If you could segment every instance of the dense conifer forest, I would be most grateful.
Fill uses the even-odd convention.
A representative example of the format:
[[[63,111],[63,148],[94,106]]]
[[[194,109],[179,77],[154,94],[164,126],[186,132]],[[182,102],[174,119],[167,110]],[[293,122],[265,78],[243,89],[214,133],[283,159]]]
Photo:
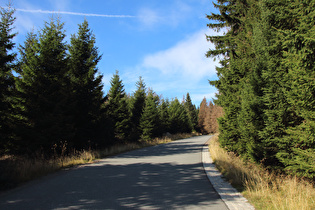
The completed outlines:
[[[218,14],[210,14],[206,17],[210,20],[208,27],[217,31],[224,31],[224,36],[207,36],[207,40],[215,44],[215,49],[210,49],[207,53],[207,57],[219,57],[220,65],[217,69],[218,80],[209,82],[219,90],[215,103],[223,107],[224,115],[219,121],[220,134],[219,139],[222,146],[240,155],[246,159],[250,159],[271,169],[313,179],[315,178],[315,31],[315,0],[217,0],[214,4],[218,10]]]
[[[45,22],[41,30],[37,32],[29,32],[23,45],[18,46],[12,41],[16,34],[12,32],[15,20],[13,8],[1,8],[0,37],[0,84],[1,88],[0,101],[0,156],[7,154],[26,155],[32,157],[43,156],[48,159],[53,155],[64,152],[66,146],[67,151],[89,149],[103,149],[118,143],[147,141],[166,134],[187,133],[200,130],[198,123],[198,109],[192,103],[189,92],[181,102],[176,98],[171,100],[165,99],[146,86],[145,82],[140,76],[134,93],[126,93],[118,71],[112,76],[108,93],[103,92],[102,76],[97,66],[101,58],[96,43],[95,37],[90,28],[87,20],[78,26],[78,32],[72,35],[68,44],[65,40],[66,36],[64,29],[64,25],[58,17],[52,17],[49,22]]]

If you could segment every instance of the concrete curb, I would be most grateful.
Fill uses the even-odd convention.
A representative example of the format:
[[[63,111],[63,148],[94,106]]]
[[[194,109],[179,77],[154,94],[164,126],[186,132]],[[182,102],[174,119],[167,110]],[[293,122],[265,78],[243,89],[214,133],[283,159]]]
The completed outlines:
[[[231,186],[231,184],[223,180],[223,178],[222,174],[218,171],[214,164],[209,152],[208,144],[206,142],[202,149],[202,158],[203,166],[208,178],[217,192],[230,210],[242,210],[246,209],[254,210],[255,208],[249,203],[247,199],[242,196],[236,189]],[[210,140],[206,141],[209,142]]]

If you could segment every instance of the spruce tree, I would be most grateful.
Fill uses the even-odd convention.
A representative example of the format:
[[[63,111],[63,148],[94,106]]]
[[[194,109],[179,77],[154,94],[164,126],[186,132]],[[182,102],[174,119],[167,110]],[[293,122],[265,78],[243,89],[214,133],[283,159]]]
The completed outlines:
[[[95,37],[89,27],[87,20],[84,21],[79,27],[77,34],[72,36],[69,48],[69,75],[71,84],[73,108],[74,132],[73,145],[77,148],[83,148],[89,146],[88,141],[99,144],[104,145],[106,144],[106,139],[111,136],[108,134],[110,128],[105,128],[106,121],[102,120],[105,118],[104,107],[105,98],[103,95],[102,75],[98,74],[98,70],[97,65],[101,58],[95,45]],[[107,132],[107,136],[103,135]]]
[[[14,78],[12,70],[15,67],[16,53],[12,52],[15,45],[13,42],[13,38],[14,38],[16,34],[12,32],[15,19],[14,14],[14,10],[10,6],[6,9],[0,7],[0,46],[0,99],[0,155],[5,152],[8,152],[14,143],[14,130],[13,132],[15,122],[14,121],[14,94]]]
[[[122,81],[119,76],[119,72],[117,70],[116,72],[113,76],[110,82],[111,83],[111,87],[108,94],[108,104],[107,102],[108,109],[107,107],[108,114],[112,121],[114,126],[114,129],[115,137],[120,140],[125,140],[129,137],[130,129],[130,115],[126,100],[126,95]]]
[[[286,127],[286,131],[287,135],[283,137],[281,146],[276,156],[285,167],[286,172],[296,175],[315,179],[315,166],[314,162],[315,158],[315,67],[314,63],[315,57],[315,28],[314,24],[315,12],[315,2],[306,0],[304,1],[294,1],[284,6],[283,12],[286,13],[286,21],[291,25],[282,26],[277,32],[278,37],[282,42],[284,51],[282,64],[286,70],[285,81],[286,82],[284,92],[289,105],[290,115],[286,117],[290,119]]]
[[[259,131],[263,130],[264,124],[264,115],[263,111],[264,107],[263,98],[263,89],[265,82],[262,76],[262,65],[260,58],[259,60],[261,49],[255,48],[257,44],[255,43],[257,39],[254,29],[260,21],[260,9],[258,6],[257,1],[253,0],[248,0],[245,7],[242,8],[242,15],[243,13],[241,31],[237,33],[235,53],[238,56],[234,58],[231,64],[235,65],[243,75],[238,85],[240,89],[239,94],[240,107],[237,119],[240,135],[240,139],[239,137],[237,152],[245,157],[253,160],[260,161],[264,158],[262,152],[263,145],[262,140],[259,135]]]
[[[66,53],[67,47],[64,41],[65,35],[63,29],[63,25],[59,19],[54,20],[53,17],[50,22],[46,22],[44,27],[38,37],[30,34],[25,42],[25,46],[21,48],[22,53],[21,61],[20,78],[17,82],[17,86],[22,98],[21,100],[24,111],[24,116],[27,118],[28,126],[25,131],[23,137],[25,148],[30,153],[40,149],[46,151],[50,151],[52,146],[57,144],[64,143],[72,138],[72,132],[71,117],[69,109],[70,99],[69,81],[66,75],[68,74]]]
[[[219,120],[220,128],[220,142],[231,151],[256,160],[264,158],[261,153],[262,142],[258,131],[263,129],[264,122],[263,103],[262,99],[263,91],[262,86],[264,82],[262,78],[262,72],[261,65],[256,61],[260,61],[256,56],[254,48],[256,39],[253,36],[253,30],[259,20],[260,11],[256,0],[238,1],[219,1],[215,5],[219,10],[221,14],[213,14],[207,17],[211,20],[217,20],[218,22],[208,24],[209,27],[218,30],[228,28],[228,31],[222,36],[209,36],[207,39],[215,44],[216,49],[208,51],[207,56],[210,57],[221,55],[222,60],[220,61],[221,67],[217,67],[219,80],[209,82],[213,85],[219,89],[218,99],[214,102],[224,108],[224,116]]]
[[[196,131],[198,123],[198,119],[197,112],[195,105],[193,105],[191,100],[189,92],[188,94],[187,92],[184,104],[185,108],[187,112],[188,116],[192,129]]]
[[[190,133],[192,130],[186,110],[183,104],[182,105],[176,97],[173,101],[172,100],[169,107],[170,127],[170,132],[173,133]]]
[[[170,132],[170,123],[169,110],[169,106],[170,104],[168,99],[161,99],[160,103],[158,107],[159,119],[159,134],[167,134],[165,133]]]
[[[221,66],[217,68],[219,80],[210,82],[219,89],[217,103],[224,108],[224,117],[220,119],[220,142],[227,148],[243,156],[264,164],[271,168],[282,169],[289,173],[314,179],[314,118],[314,64],[314,20],[314,2],[308,0],[302,1],[280,1],[276,0],[260,1],[254,0],[238,1],[230,1],[218,0],[216,6],[221,13],[207,16],[212,22],[207,26],[219,30],[224,28],[228,31],[222,36],[209,36],[208,40],[215,44],[216,49],[208,51],[207,56],[211,57],[221,55]]]
[[[265,61],[263,66],[262,75],[265,84],[263,88],[263,101],[265,105],[264,110],[265,117],[264,128],[259,133],[262,139],[264,148],[264,164],[272,167],[283,168],[283,163],[277,158],[277,154],[288,147],[285,138],[288,134],[285,129],[292,124],[299,123],[302,119],[297,118],[285,94],[288,87],[286,84],[288,83],[287,70],[283,64],[284,54],[283,45],[283,41],[279,35],[278,31],[288,28],[289,30],[292,26],[291,17],[291,13],[288,2],[282,1],[270,1],[268,2],[264,2],[261,6],[261,19],[259,28],[261,31],[258,38],[262,40],[259,44],[264,49],[264,53],[262,57]]]
[[[158,102],[152,91],[149,91],[149,92],[146,98],[145,103],[144,109],[140,119],[141,139],[141,140],[146,141],[150,141],[153,137],[157,136],[158,126],[158,121],[159,119],[157,105]]]
[[[132,98],[131,103],[131,120],[132,126],[131,135],[130,139],[133,141],[138,141],[140,138],[141,133],[140,126],[140,119],[144,111],[146,97],[145,84],[142,78],[143,77],[140,77],[138,82],[136,83],[137,89]]]
[[[215,45],[215,49],[210,49],[205,56],[210,57],[215,57],[220,55],[222,58],[219,62],[221,66],[216,68],[218,77],[219,79],[215,81],[211,81],[210,84],[215,86],[219,91],[215,103],[223,107],[225,115],[219,120],[220,130],[219,140],[222,145],[232,151],[237,152],[243,147],[239,144],[240,134],[238,123],[238,116],[241,108],[240,93],[241,88],[240,83],[244,77],[244,72],[236,61],[242,55],[237,55],[237,46],[238,34],[243,31],[242,17],[244,17],[244,10],[247,6],[245,1],[235,1],[219,0],[213,5],[219,10],[219,14],[213,14],[206,16],[211,22],[207,26],[217,31],[228,29],[224,36],[207,36],[208,41],[210,41]]]

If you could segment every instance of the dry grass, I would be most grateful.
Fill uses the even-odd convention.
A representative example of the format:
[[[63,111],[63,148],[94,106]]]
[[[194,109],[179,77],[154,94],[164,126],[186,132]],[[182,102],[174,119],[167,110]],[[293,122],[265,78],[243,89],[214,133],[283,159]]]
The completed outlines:
[[[5,156],[0,159],[0,167],[1,171],[0,178],[0,191],[12,188],[17,186],[22,183],[29,181],[56,171],[66,167],[70,167],[76,165],[83,164],[91,162],[95,159],[95,154],[90,151],[83,151],[79,152],[74,152],[70,155],[58,157],[47,160],[43,158],[32,159],[24,157],[16,156]]]
[[[258,209],[280,209],[287,210],[285,209],[297,210],[295,209],[304,210],[308,210],[315,209],[315,191],[314,186],[310,183],[304,180],[299,179],[295,177],[268,175],[267,173],[262,176],[262,179],[256,182],[252,183],[253,182],[246,183],[247,188],[244,194],[248,199],[253,202]],[[267,181],[270,179],[270,182]]]
[[[262,167],[251,163],[245,163],[243,160],[231,153],[227,153],[224,149],[220,148],[217,134],[211,141],[209,147],[211,155],[218,168],[235,187],[239,189],[248,200],[254,205],[256,209],[281,209],[285,210],[290,209],[295,210],[297,209],[302,210],[315,209],[315,190],[313,184],[305,180],[300,179],[296,177],[282,176],[269,173]]]
[[[40,177],[67,167],[94,162],[97,159],[106,157],[114,155],[133,150],[165,143],[175,140],[185,138],[189,138],[198,134],[177,134],[175,135],[170,135],[167,137],[160,138],[156,138],[150,141],[144,142],[139,143],[141,144],[132,143],[118,144],[104,150],[98,151],[75,151],[68,155],[64,155],[47,160],[39,156],[37,156],[41,158],[31,159],[23,157],[13,156],[6,156],[0,157],[0,191],[1,191],[13,188],[23,183]]]

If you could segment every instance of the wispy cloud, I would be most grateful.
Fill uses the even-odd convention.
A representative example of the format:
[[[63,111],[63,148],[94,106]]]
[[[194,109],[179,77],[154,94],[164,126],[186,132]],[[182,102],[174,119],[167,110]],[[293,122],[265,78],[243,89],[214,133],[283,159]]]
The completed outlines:
[[[15,10],[20,12],[35,13],[52,14],[61,14],[68,15],[85,16],[97,17],[110,18],[134,18],[137,16],[127,15],[113,15],[103,14],[85,13],[70,12],[66,11],[53,11],[45,10],[37,9],[39,10],[23,9],[19,9],[19,8]]]
[[[188,5],[180,1],[169,1],[171,2],[167,3],[168,6],[163,5],[162,8],[160,5],[160,7],[155,5],[150,7],[144,7],[139,9],[137,17],[138,17],[140,22],[143,25],[144,29],[155,29],[159,26],[166,26],[177,27],[180,23],[185,22],[186,18],[190,16],[192,12],[192,8]]]
[[[161,18],[158,14],[157,11],[147,8],[143,8],[139,11],[138,16],[138,17],[141,23],[146,27],[152,27],[156,25],[160,20],[161,22]]]

